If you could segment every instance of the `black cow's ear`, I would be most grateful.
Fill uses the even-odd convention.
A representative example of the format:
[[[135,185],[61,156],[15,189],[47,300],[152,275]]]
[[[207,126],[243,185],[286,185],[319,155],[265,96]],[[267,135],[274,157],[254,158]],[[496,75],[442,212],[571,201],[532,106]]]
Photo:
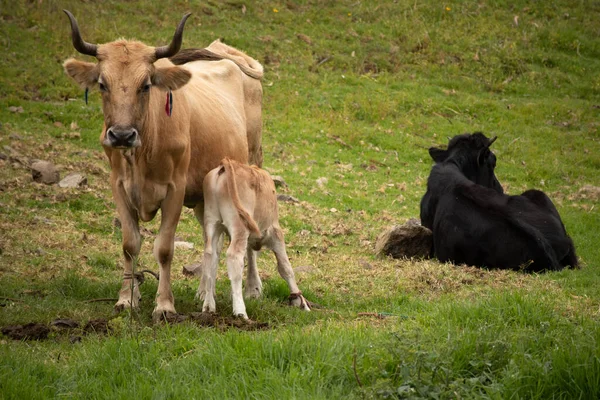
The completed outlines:
[[[432,159],[437,163],[439,163],[445,161],[447,157],[447,150],[445,150],[433,147],[429,147],[429,153]]]

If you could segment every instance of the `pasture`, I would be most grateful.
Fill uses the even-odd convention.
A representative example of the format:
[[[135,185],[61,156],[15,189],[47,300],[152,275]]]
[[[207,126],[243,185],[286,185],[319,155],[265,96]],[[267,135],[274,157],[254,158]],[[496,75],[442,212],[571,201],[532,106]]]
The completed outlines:
[[[14,340],[0,335],[0,397],[8,399],[37,398],[299,398],[591,398],[600,398],[600,81],[600,5],[593,1],[380,1],[172,1],[0,1],[0,261],[0,327],[36,323],[48,326],[59,318],[44,340]],[[108,165],[98,139],[102,125],[101,96],[92,88],[86,106],[83,91],[65,75],[61,64],[70,57],[93,62],[73,49],[65,7],[75,14],[85,40],[102,44],[125,36],[157,47],[168,43],[183,13],[192,12],[184,33],[183,48],[208,46],[217,37],[257,59],[265,66],[263,116],[264,168],[288,183],[278,191],[299,201],[279,203],[280,220],[298,285],[308,300],[321,306],[308,313],[287,306],[288,287],[277,273],[274,255],[264,252],[257,262],[264,287],[263,298],[245,301],[250,324],[231,319],[231,291],[224,264],[219,267],[216,293],[217,315],[210,319],[197,314],[202,305],[194,300],[199,279],[183,275],[182,267],[202,260],[202,232],[191,211],[184,209],[176,237],[195,246],[176,249],[172,271],[176,310],[187,317],[186,321],[154,325],[151,316],[157,283],[150,275],[140,289],[143,297],[139,311],[112,314],[122,277],[121,234],[110,192]],[[376,237],[387,228],[417,216],[432,162],[426,148],[446,144],[450,136],[475,130],[499,138],[492,147],[498,159],[496,176],[510,195],[532,188],[543,189],[555,203],[580,256],[581,269],[542,274],[486,270],[425,260],[397,260],[375,256]],[[62,177],[72,172],[84,173],[88,182],[83,188],[67,189],[32,182],[30,164],[37,159],[55,162]],[[160,218],[142,225],[143,244],[136,268],[157,271],[151,248]]]

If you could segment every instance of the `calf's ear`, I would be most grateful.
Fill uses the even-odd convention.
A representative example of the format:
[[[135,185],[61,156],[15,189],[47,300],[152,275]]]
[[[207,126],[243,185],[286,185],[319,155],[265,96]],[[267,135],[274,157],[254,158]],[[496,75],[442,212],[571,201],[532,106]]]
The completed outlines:
[[[432,159],[437,163],[439,163],[445,161],[447,157],[447,150],[445,150],[433,147],[429,147],[429,153]]]
[[[191,78],[191,73],[183,68],[176,66],[172,67],[162,68],[157,68],[152,78],[152,82],[155,86],[164,90],[175,90],[183,86],[188,83]]]
[[[98,81],[99,74],[97,64],[86,62],[81,61],[74,59],[69,59],[64,62],[63,66],[65,70],[65,72],[81,86],[87,88],[93,85]]]

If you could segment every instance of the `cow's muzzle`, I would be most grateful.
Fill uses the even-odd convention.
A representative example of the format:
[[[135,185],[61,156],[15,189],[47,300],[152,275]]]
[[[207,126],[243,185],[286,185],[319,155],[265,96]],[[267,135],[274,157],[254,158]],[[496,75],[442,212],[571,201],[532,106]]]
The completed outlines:
[[[141,144],[140,136],[136,128],[125,128],[114,126],[109,128],[106,132],[103,144],[108,147],[119,148],[128,148],[139,147]]]

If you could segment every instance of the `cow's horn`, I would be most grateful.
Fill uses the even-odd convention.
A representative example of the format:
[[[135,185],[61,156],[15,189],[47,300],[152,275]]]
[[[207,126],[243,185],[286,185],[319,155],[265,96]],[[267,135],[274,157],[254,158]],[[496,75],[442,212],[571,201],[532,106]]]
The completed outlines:
[[[494,136],[493,138],[489,140],[489,142],[487,146],[489,148],[494,142],[495,140],[496,142],[497,136]]]
[[[182,37],[184,28],[186,21],[191,14],[192,13],[188,13],[183,16],[176,30],[171,43],[167,46],[163,46],[155,48],[155,55],[156,59],[170,57],[178,53],[180,49],[182,42]]]
[[[83,54],[92,56],[97,57],[97,45],[86,42],[82,39],[76,19],[70,11],[65,9],[63,10],[70,19],[72,34],[72,40],[74,48],[79,52]]]

